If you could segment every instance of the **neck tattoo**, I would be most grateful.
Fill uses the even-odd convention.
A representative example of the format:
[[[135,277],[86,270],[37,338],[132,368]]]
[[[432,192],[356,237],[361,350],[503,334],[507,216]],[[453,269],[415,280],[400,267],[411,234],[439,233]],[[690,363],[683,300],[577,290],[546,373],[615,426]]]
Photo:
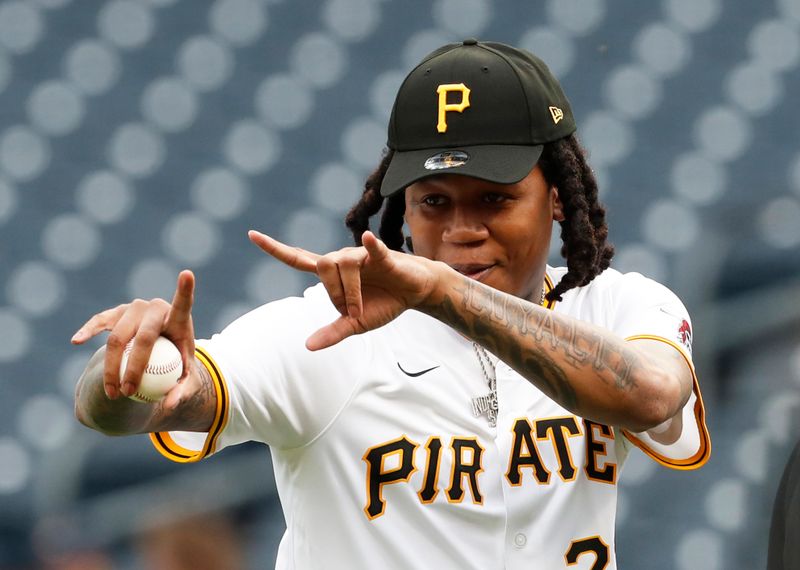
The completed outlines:
[[[490,391],[484,395],[472,398],[472,410],[475,417],[486,415],[490,427],[496,427],[499,407],[497,391],[496,366],[486,350],[478,344],[473,342],[473,348],[481,368],[484,377],[487,382]],[[541,294],[539,305],[543,307],[545,299],[545,289],[543,286]]]

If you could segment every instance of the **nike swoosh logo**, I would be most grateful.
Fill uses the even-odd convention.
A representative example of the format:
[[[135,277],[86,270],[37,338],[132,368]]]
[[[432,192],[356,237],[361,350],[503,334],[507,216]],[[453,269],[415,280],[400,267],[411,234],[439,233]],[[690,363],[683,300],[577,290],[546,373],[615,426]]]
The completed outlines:
[[[683,318],[681,316],[677,314],[667,310],[662,307],[659,307],[659,310],[664,313],[672,317],[680,319],[681,318]]]
[[[402,372],[408,376],[413,377],[418,377],[427,373],[440,367],[439,365],[417,372],[409,372],[403,369],[399,362],[397,362],[398,367]]]

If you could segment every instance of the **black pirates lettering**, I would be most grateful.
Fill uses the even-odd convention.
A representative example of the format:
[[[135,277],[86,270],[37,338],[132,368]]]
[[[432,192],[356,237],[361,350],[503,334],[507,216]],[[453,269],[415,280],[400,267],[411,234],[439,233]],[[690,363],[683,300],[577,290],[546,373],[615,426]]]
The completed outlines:
[[[598,465],[599,458],[607,455],[606,444],[600,437],[613,441],[614,437],[613,431],[609,426],[583,419],[586,437],[586,459],[585,470],[588,478],[595,481],[614,484],[616,479],[616,464],[611,462],[606,462],[602,468]],[[595,433],[599,431],[599,436]]]
[[[585,554],[593,554],[595,558],[593,563],[589,570],[603,570],[607,567],[609,560],[609,546],[598,536],[594,536],[572,541],[565,555],[565,559],[569,567],[577,564],[580,557]]]
[[[424,483],[423,488],[418,493],[421,503],[432,503],[438,493],[438,477],[442,444],[439,437],[433,436],[429,438],[425,447],[427,451],[427,459],[424,474]]]
[[[483,504],[483,498],[478,486],[478,476],[483,470],[482,465],[483,449],[477,441],[477,438],[460,438],[454,437],[451,444],[453,455],[453,462],[450,488],[446,489],[449,502],[461,502],[465,494],[463,483],[464,478],[466,477],[472,496],[473,504]]]
[[[383,486],[399,482],[408,482],[411,476],[416,470],[414,466],[414,453],[419,444],[410,441],[405,435],[395,440],[368,449],[362,458],[367,464],[366,482],[367,486],[367,503],[364,511],[371,520],[384,514],[386,504],[382,495]],[[386,460],[393,456],[397,456],[397,467],[386,468]]]
[[[540,484],[547,484],[551,473],[545,468],[533,438],[533,429],[527,418],[521,418],[516,420],[513,428],[514,436],[508,470],[505,477],[513,487],[521,484],[522,479],[521,468],[531,468],[535,479]]]
[[[574,416],[562,417],[542,419],[535,422],[537,440],[543,440],[550,439],[555,450],[559,465],[559,476],[565,481],[574,481],[577,471],[570,452],[567,437],[574,437],[580,435],[580,429]]]

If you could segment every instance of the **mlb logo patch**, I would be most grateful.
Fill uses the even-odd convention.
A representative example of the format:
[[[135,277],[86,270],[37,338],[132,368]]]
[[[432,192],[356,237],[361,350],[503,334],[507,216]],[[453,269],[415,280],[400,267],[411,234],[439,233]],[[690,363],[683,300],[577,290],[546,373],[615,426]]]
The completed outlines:
[[[679,328],[677,337],[679,342],[684,346],[691,352],[692,344],[692,333],[690,323],[684,318]]]

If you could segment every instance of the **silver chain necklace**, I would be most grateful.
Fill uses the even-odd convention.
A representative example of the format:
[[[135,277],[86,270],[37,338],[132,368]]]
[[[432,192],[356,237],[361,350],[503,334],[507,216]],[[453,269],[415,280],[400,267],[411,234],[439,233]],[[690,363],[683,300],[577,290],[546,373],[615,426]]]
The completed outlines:
[[[472,398],[472,407],[473,415],[476,417],[486,414],[488,421],[490,427],[496,427],[498,408],[499,410],[496,385],[496,369],[487,352],[483,347],[474,342],[472,344],[484,376],[487,381],[489,388],[488,394]],[[490,375],[486,368],[492,371]]]
[[[490,391],[484,395],[472,398],[472,410],[475,417],[486,415],[490,427],[496,427],[499,407],[497,391],[496,366],[485,349],[479,344],[472,342],[473,348],[481,368],[484,377],[487,382]],[[543,286],[540,299],[540,306],[544,305],[545,295],[545,290]]]

